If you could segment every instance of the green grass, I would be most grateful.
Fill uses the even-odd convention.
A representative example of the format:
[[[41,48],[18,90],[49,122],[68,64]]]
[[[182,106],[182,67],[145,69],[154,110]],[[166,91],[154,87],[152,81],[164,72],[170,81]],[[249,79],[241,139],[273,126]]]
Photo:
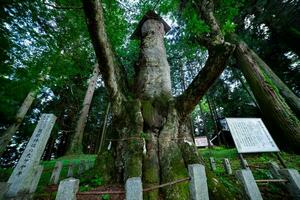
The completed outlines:
[[[209,157],[214,157],[216,162],[217,169],[214,173],[218,176],[219,180],[232,192],[237,199],[244,199],[243,194],[243,190],[241,186],[234,175],[237,170],[241,169],[240,163],[236,149],[230,149],[222,147],[215,147],[212,149],[200,149],[198,150],[208,164],[209,162]],[[44,168],[36,193],[36,198],[41,199],[50,198],[50,192],[46,190],[49,183],[50,177],[56,161],[63,161],[63,167],[60,178],[61,180],[66,178],[67,176],[68,167],[69,163],[74,163],[79,164],[81,160],[92,162],[96,160],[96,155],[79,155],[75,156],[65,156],[55,160],[41,162]],[[271,179],[271,174],[268,169],[268,162],[274,161],[280,164],[276,156],[271,153],[263,153],[259,154],[244,154],[244,158],[247,160],[255,179]],[[259,187],[262,193],[264,199],[273,199],[271,200],[280,199],[289,199],[290,197],[284,187],[279,184],[259,184]],[[104,183],[101,177],[94,177],[90,172],[86,172],[79,177],[81,182],[80,187],[80,191],[86,191],[103,184]],[[300,170],[300,157],[299,155],[282,152],[281,154],[288,168],[292,168]],[[226,174],[222,162],[224,158],[229,158],[233,171],[233,175]],[[7,181],[13,169],[0,169],[0,181]],[[77,174],[78,166],[77,164],[74,171],[75,176]],[[51,195],[51,199],[55,199],[55,192]]]
[[[235,172],[240,169],[242,169],[238,155],[238,153],[235,148],[229,149],[222,147],[215,147],[212,149],[199,149],[200,154],[204,157],[206,163],[209,163],[209,157],[214,157],[216,164],[217,168],[215,173],[223,184],[239,199],[243,199],[243,190],[241,186],[238,182],[235,176]],[[272,177],[270,172],[268,168],[268,163],[273,161],[280,165],[280,163],[275,154],[271,153],[261,153],[257,154],[243,154],[243,156],[247,161],[251,169],[255,179],[271,179]],[[267,184],[258,184],[259,187],[264,199],[289,199],[290,197],[288,193],[285,188],[281,185],[277,183],[271,183]],[[290,154],[284,152],[280,153],[284,160],[286,165],[290,168],[300,170],[300,156],[295,154]],[[233,171],[233,175],[228,175],[225,171],[223,165],[223,159],[227,157],[230,161],[231,166]]]
[[[67,178],[68,167],[70,163],[74,163],[75,164],[75,168],[73,171],[76,177],[77,172],[80,161],[82,160],[90,162],[94,162],[96,158],[96,155],[86,155],[82,155],[66,156],[58,158],[59,159],[48,161],[42,161],[40,164],[44,166],[43,172],[40,179],[36,192],[35,198],[39,199],[48,198],[50,195],[49,191],[45,191],[49,183],[52,172],[57,161],[61,161],[63,164],[63,166],[60,177],[61,180]],[[12,172],[12,168],[4,169],[0,168],[0,181],[2,182],[6,182]],[[54,200],[55,194],[55,193],[53,193],[52,197]]]

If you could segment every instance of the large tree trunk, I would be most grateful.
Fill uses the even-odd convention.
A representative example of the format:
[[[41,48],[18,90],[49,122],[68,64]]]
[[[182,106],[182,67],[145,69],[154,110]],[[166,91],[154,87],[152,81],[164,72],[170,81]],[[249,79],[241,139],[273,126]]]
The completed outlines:
[[[295,95],[288,87],[285,83],[282,82],[282,81],[271,69],[256,53],[249,48],[249,52],[253,58],[257,63],[259,68],[266,76],[270,78],[273,83],[278,89],[279,92],[285,100],[286,102],[299,119],[300,117],[300,98]]]
[[[23,121],[24,118],[27,113],[33,102],[36,97],[38,91],[37,89],[29,92],[27,96],[23,102],[17,113],[15,117],[15,121],[4,133],[2,137],[1,135],[0,142],[0,155],[2,155],[10,141],[12,137],[16,132]]]
[[[74,135],[70,144],[70,147],[67,153],[68,154],[81,154],[83,153],[82,142],[84,132],[84,128],[85,128],[88,115],[90,106],[92,100],[98,77],[99,73],[99,69],[98,64],[96,64],[93,71],[93,74],[90,80],[85,96],[77,123]]]
[[[159,16],[152,12],[147,13],[136,32],[141,40],[141,50],[139,62],[136,69],[135,90],[130,93],[124,93],[126,85],[120,81],[120,70],[114,61],[113,54],[106,36],[101,5],[98,0],[83,1],[88,26],[96,54],[99,62],[103,62],[103,69],[100,69],[107,87],[112,103],[112,110],[113,130],[108,137],[113,143],[113,148],[109,151],[101,152],[96,159],[95,172],[105,179],[116,178],[124,183],[129,177],[141,177],[145,188],[183,178],[188,177],[187,164],[197,163],[201,160],[198,156],[193,141],[181,138],[180,125],[185,118],[197,103],[198,96],[197,91],[204,91],[202,87],[207,86],[204,82],[208,80],[208,85],[214,81],[220,71],[215,68],[219,63],[219,68],[223,70],[225,62],[229,55],[228,51],[223,55],[217,58],[216,64],[212,58],[193,86],[198,88],[191,88],[186,96],[192,99],[191,105],[185,104],[183,96],[179,102],[173,98],[171,94],[170,68],[166,58],[166,54],[163,39],[166,28]],[[189,199],[188,183],[186,182],[165,187],[163,189],[144,193],[144,199],[159,199],[159,191],[162,191],[164,199],[176,200]],[[212,174],[208,173],[209,188],[212,192],[212,199],[233,199]],[[185,148],[179,148],[186,143],[193,149],[193,154],[185,154]],[[226,50],[228,46],[217,45],[219,50]],[[179,109],[180,102],[184,103],[186,109]],[[202,76],[207,77],[204,81],[199,80]],[[188,136],[192,139],[191,132],[187,132]],[[119,172],[114,174],[114,169]]]
[[[299,147],[300,145],[300,124],[299,120],[294,114],[283,97],[280,92],[280,88],[275,85],[277,84],[273,82],[274,78],[272,74],[262,66],[261,60],[255,56],[254,52],[249,49],[245,43],[235,38],[235,41],[237,45],[235,52],[235,56],[239,65],[249,84],[261,109],[262,113],[270,128],[272,134],[281,144],[285,149],[289,149],[299,153],[300,151]]]

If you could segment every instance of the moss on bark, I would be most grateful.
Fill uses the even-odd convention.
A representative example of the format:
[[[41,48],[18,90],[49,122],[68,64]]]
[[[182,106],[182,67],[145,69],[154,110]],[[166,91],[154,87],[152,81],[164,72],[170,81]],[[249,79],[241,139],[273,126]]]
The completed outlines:
[[[97,155],[96,161],[93,170],[93,174],[94,174],[102,178],[105,183],[115,183],[116,174],[116,170],[115,165],[113,153],[112,151],[103,151],[102,153]]]
[[[169,145],[168,150],[164,151],[162,156],[160,160],[161,174],[162,183],[166,183],[169,182],[188,177],[188,172],[183,160],[181,152],[178,146],[175,142],[171,142],[174,144]],[[166,187],[162,189],[165,198],[166,200],[183,199],[181,200],[189,199],[189,194],[188,183],[179,183],[181,184],[176,184],[169,186]]]

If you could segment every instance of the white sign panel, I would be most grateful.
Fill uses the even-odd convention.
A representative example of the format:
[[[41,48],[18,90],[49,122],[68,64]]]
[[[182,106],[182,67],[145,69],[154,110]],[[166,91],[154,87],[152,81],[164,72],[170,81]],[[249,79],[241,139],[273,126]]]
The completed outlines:
[[[239,153],[247,153],[268,152],[278,152],[280,151],[276,144],[269,133],[264,124],[260,118],[226,118],[227,123],[228,125],[235,144],[237,149]]]
[[[208,140],[206,136],[201,136],[203,137],[195,137],[195,145],[198,147],[207,147],[208,145]]]

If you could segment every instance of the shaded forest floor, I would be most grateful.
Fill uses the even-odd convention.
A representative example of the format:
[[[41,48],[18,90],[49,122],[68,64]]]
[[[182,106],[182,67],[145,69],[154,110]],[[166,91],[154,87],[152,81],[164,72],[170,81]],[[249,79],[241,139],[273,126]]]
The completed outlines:
[[[211,156],[215,158],[217,168],[215,173],[223,184],[234,194],[237,199],[244,199],[242,195],[243,194],[241,185],[238,182],[235,176],[235,172],[241,168],[236,149],[228,149],[221,147],[216,147],[210,150],[208,149],[199,149],[199,151],[208,164]],[[69,163],[75,163],[79,165],[80,161],[94,162],[96,158],[96,155],[80,155],[78,156],[74,156],[62,157],[56,160],[48,161],[44,161],[41,163],[44,167],[44,171],[40,180],[38,188],[36,192],[35,199],[55,199],[56,191],[57,187],[53,186],[48,186],[49,180],[56,161],[63,161],[63,168],[61,174],[61,179],[67,178],[68,167]],[[255,179],[272,179],[271,174],[268,168],[268,163],[274,161],[280,164],[276,156],[271,153],[263,153],[259,154],[248,154],[243,156],[247,160],[254,175]],[[92,179],[88,171],[79,177],[75,175],[75,177],[80,178],[80,192],[89,191],[121,191],[125,189],[120,185],[105,185],[105,184],[101,177],[94,176]],[[259,183],[258,185],[262,194],[264,199],[270,199],[274,200],[279,199],[289,199],[291,198],[283,185],[276,183]],[[300,171],[300,155],[290,154],[282,152],[281,154],[288,168],[293,168]],[[77,199],[96,199],[111,200],[124,199],[124,194],[119,194],[117,195],[79,195]],[[233,174],[231,175],[226,174],[222,163],[224,158],[229,158],[233,172]],[[12,170],[11,168],[7,169],[0,169],[0,181],[7,181]],[[76,167],[73,174],[77,174],[78,167]]]
[[[238,154],[235,148],[228,149],[221,147],[215,147],[212,149],[200,149],[199,151],[204,158],[207,164],[209,161],[209,157],[214,157],[216,164],[217,168],[215,173],[227,188],[239,199],[243,199],[243,190],[241,186],[238,182],[235,176],[236,170],[242,169],[239,158],[238,159]],[[271,173],[268,167],[268,163],[274,161],[280,166],[280,163],[276,155],[272,153],[262,153],[258,154],[243,154],[244,158],[246,159],[253,174],[256,180],[263,179],[272,179]],[[288,192],[282,184],[278,183],[258,183],[258,186],[264,199],[273,199],[271,200],[280,199],[291,199]],[[300,155],[292,154],[281,152],[281,155],[285,162],[288,168],[292,168],[300,171]],[[223,158],[229,158],[233,173],[230,175],[226,174],[225,170],[223,166]]]

